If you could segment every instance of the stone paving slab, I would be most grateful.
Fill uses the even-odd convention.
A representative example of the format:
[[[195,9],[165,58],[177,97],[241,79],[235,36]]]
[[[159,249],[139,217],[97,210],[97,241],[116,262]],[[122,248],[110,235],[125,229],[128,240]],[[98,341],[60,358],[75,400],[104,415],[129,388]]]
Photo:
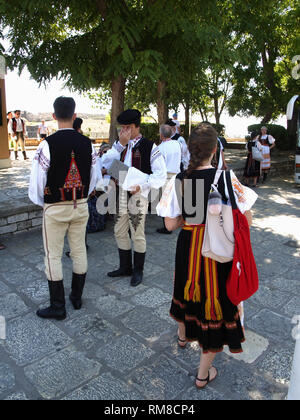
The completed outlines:
[[[4,238],[7,249],[0,252],[0,316],[6,316],[7,338],[0,341],[0,400],[35,400],[44,399],[87,400],[167,400],[283,400],[287,394],[295,343],[291,333],[294,326],[291,321],[295,315],[300,315],[300,289],[299,266],[300,249],[296,246],[300,238],[300,230],[295,227],[300,215],[300,194],[289,178],[274,179],[257,189],[259,197],[254,210],[254,222],[251,232],[254,252],[257,260],[261,286],[259,292],[245,303],[246,342],[244,355],[232,355],[227,350],[216,356],[215,364],[219,371],[219,377],[203,391],[198,391],[193,384],[199,362],[200,351],[197,343],[189,343],[185,349],[178,348],[176,323],[168,316],[173,289],[174,267],[177,233],[167,237],[156,234],[156,230],[163,223],[157,216],[149,216],[147,220],[147,232],[148,248],[144,281],[140,287],[130,288],[130,278],[110,279],[106,273],[118,266],[118,254],[113,235],[113,227],[110,221],[106,231],[88,236],[89,250],[89,270],[82,311],[75,311],[67,298],[67,318],[64,322],[46,321],[36,318],[35,311],[48,303],[48,286],[44,274],[43,247],[41,231],[33,231]],[[64,256],[63,261],[66,296],[70,290],[72,275],[72,262]]]

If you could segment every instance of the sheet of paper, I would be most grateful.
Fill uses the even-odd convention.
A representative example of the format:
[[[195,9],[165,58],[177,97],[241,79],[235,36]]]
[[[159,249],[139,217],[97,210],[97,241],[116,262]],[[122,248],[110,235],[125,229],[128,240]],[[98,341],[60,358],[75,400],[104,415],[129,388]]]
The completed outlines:
[[[130,167],[128,171],[127,175],[122,185],[122,188],[127,191],[129,191],[135,186],[139,186],[143,185],[148,182],[149,175],[148,175],[133,167]]]

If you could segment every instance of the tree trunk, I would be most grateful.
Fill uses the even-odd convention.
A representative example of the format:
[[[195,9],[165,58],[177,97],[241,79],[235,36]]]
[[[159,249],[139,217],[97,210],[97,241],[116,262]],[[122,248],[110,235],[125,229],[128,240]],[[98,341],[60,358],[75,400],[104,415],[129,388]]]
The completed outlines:
[[[109,136],[110,144],[112,144],[118,139],[117,124],[117,117],[124,111],[125,93],[125,89],[126,79],[121,75],[112,80],[111,86],[112,94],[111,122],[110,127],[110,131]]]
[[[184,135],[186,139],[189,138],[190,134],[190,104],[187,100],[184,106],[185,110],[185,126]]]
[[[271,110],[267,112],[261,122],[261,124],[268,124],[272,118],[273,114],[273,113]]]
[[[168,106],[165,101],[165,97],[166,82],[162,81],[158,81],[157,88],[157,107],[158,121],[159,125],[165,124],[165,123],[168,118]]]

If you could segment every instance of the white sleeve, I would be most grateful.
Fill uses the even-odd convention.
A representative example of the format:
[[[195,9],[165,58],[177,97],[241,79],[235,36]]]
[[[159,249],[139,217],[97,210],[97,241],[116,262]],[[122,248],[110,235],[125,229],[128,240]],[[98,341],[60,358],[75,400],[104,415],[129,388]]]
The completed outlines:
[[[158,189],[164,186],[166,182],[167,178],[167,169],[166,165],[165,160],[158,147],[155,144],[152,149],[151,156],[151,167],[152,173],[149,177],[147,183],[140,186],[142,192],[149,188]]]
[[[187,144],[184,138],[182,137],[181,136],[178,140],[180,143],[182,153],[182,157],[181,162],[183,164],[184,170],[187,170],[188,167],[190,162],[190,152],[189,152]]]
[[[237,177],[236,176],[232,170],[231,172],[231,177],[233,189],[235,196],[236,202],[239,209],[243,214],[247,211],[251,210],[251,209],[257,200],[258,199],[258,195],[251,189],[241,184]],[[228,189],[226,184],[225,192],[227,197],[229,197]],[[224,178],[225,176],[225,171],[224,173]]]
[[[96,151],[95,150],[94,146],[92,144],[92,161],[90,179],[90,183],[88,195],[90,195],[95,189],[98,183],[102,181],[102,175],[101,170],[99,170],[100,167],[99,162],[99,158]]]
[[[156,209],[158,216],[163,217],[175,218],[179,217],[182,213],[179,205],[176,190],[176,182],[181,182],[174,176],[168,183],[165,188],[161,199]]]
[[[42,207],[44,206],[44,192],[47,182],[47,174],[50,167],[50,153],[49,146],[47,141],[43,141],[39,146],[33,161],[29,187],[29,198],[33,203]]]
[[[12,127],[12,119],[10,119],[8,123],[8,133],[12,135],[13,136],[14,135]]]
[[[275,143],[275,140],[273,136],[269,135],[268,138],[269,143],[272,145]]]
[[[109,170],[114,160],[120,160],[121,156],[121,154],[124,150],[126,148],[119,143],[120,142],[115,142],[111,149],[106,153],[102,156],[101,160],[102,164],[102,167]]]

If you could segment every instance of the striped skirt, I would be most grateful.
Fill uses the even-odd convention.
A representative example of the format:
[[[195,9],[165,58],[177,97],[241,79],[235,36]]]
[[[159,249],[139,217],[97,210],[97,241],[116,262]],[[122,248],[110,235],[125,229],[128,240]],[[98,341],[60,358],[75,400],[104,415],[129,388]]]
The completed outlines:
[[[176,321],[184,323],[186,328],[186,337],[188,341],[197,341],[202,348],[204,353],[213,352],[217,353],[223,350],[224,345],[228,345],[231,353],[242,353],[241,343],[245,341],[244,333],[240,317],[239,308],[233,305],[227,297],[226,288],[226,281],[232,268],[232,263],[222,264],[208,258],[204,258],[201,253],[205,229],[205,225],[190,226],[186,225],[182,230],[178,238],[173,299],[170,314]]]
[[[262,152],[264,160],[261,163],[261,170],[269,170],[271,166],[271,160],[270,151],[270,147],[268,146],[262,146]]]

